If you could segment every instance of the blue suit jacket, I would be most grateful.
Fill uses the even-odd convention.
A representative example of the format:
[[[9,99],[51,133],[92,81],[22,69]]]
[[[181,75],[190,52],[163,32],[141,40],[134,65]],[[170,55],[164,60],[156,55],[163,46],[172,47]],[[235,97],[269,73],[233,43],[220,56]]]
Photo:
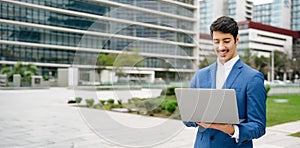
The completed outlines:
[[[229,135],[220,131],[213,129],[204,129],[203,127],[199,126],[195,143],[194,148],[219,147],[228,147],[232,148],[237,147],[253,147],[252,139],[260,137],[265,134],[266,118],[266,92],[264,86],[264,79],[263,75],[259,72],[253,69],[239,60],[238,60],[233,67],[225,82],[223,88],[235,89],[236,93],[239,115],[239,119],[246,119],[245,122],[238,125],[239,129],[239,139],[238,143]],[[216,88],[216,75],[217,61],[215,63],[205,68],[198,70],[195,74],[191,81],[190,86],[192,88]],[[194,122],[185,122],[185,125],[191,127],[189,126],[197,127],[198,125]]]

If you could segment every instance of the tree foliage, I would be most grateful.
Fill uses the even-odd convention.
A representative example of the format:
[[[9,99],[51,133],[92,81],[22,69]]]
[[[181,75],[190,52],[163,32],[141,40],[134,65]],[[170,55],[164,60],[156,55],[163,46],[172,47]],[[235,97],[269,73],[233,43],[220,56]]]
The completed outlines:
[[[214,62],[216,61],[216,55],[212,54],[209,55],[204,57],[204,59],[200,60],[199,67],[200,69],[206,67],[210,65]]]
[[[246,49],[242,55],[240,55],[241,60],[248,65],[253,68],[263,73],[265,76],[266,77],[270,68],[269,69],[270,63],[270,59],[269,57],[259,56],[257,54],[253,54],[248,48],[247,51]]]
[[[100,53],[99,55],[98,53],[97,62],[97,66],[102,67],[109,66],[113,66],[116,55],[117,54],[109,53],[111,54]]]
[[[6,74],[8,78],[9,81],[12,81],[13,79],[13,75],[16,74],[20,74],[22,82],[30,82],[31,78],[31,76],[35,75],[39,75],[39,69],[33,64],[29,64],[25,65],[21,62],[17,62],[14,66],[5,67],[0,70],[1,75],[2,74]]]
[[[142,67],[143,65],[143,60],[144,60],[143,56],[140,55],[140,51],[136,49],[133,49],[129,51],[123,51],[123,52],[118,54],[112,53],[109,54],[101,53],[98,55],[97,63],[97,67],[98,65],[97,71],[100,75],[101,76],[101,72],[106,69],[107,69],[107,66],[112,66],[115,68],[117,76],[118,75],[123,75],[123,67]],[[101,81],[101,77],[100,78]]]
[[[257,56],[257,54],[250,53],[250,50],[247,50],[243,53],[245,54],[239,57],[248,65],[261,72],[266,76],[271,70],[271,61],[272,55],[269,56],[271,57]],[[295,73],[298,71],[297,60],[295,61],[287,56],[288,55],[280,51],[276,51],[275,49],[274,54],[274,71],[275,75],[281,75],[284,73],[291,72],[291,71]],[[300,65],[300,60],[299,63]]]
[[[125,51],[121,53],[116,57],[115,61],[114,66],[119,67],[138,67],[142,66],[143,63],[140,62],[144,60],[143,56],[140,55],[140,51],[138,50],[132,50],[130,51]]]
[[[115,66],[117,74],[119,75],[123,75],[123,68],[126,67],[136,67],[134,68],[142,67],[144,63],[143,64],[144,58],[144,57],[140,55],[140,51],[136,49],[132,49],[134,50],[126,51],[125,51],[119,54],[118,55],[115,60],[113,66]]]
[[[97,63],[96,63],[98,67],[97,70],[98,73],[100,77],[100,83],[101,81],[101,75],[102,71],[106,69],[106,66],[113,66],[115,60],[116,54],[110,53],[111,54],[100,53],[99,55],[98,53],[97,59]]]

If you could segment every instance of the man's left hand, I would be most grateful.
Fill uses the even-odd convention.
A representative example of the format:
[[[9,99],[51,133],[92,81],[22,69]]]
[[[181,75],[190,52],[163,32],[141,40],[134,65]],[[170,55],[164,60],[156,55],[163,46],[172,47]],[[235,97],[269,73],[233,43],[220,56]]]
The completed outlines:
[[[205,128],[211,128],[221,131],[230,135],[233,135],[235,131],[233,126],[232,124],[228,124],[214,123],[210,123],[196,122],[199,126],[200,125]]]

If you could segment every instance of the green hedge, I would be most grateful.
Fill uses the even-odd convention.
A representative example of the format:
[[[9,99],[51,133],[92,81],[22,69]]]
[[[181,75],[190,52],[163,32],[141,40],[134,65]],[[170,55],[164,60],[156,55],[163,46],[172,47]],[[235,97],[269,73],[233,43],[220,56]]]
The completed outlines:
[[[94,99],[90,98],[92,99],[85,99],[85,100],[87,107],[92,107],[94,103]]]
[[[108,98],[107,103],[113,105],[115,101],[114,99],[109,99]]]
[[[175,95],[175,88],[180,88],[175,86],[174,86],[172,87],[168,87],[163,89],[161,93],[161,96],[166,96],[164,95],[169,96]]]
[[[178,105],[177,101],[175,100],[171,100],[165,99],[160,105],[160,106],[163,110],[167,110],[168,112],[172,114],[176,109]]]
[[[76,103],[79,103],[77,104],[81,103],[82,99],[82,97],[76,97],[75,99]]]

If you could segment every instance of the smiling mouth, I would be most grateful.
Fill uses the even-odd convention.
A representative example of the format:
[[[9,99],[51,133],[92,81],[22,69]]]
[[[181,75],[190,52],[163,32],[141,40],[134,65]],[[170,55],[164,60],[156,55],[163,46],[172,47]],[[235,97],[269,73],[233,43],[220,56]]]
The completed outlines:
[[[218,52],[222,57],[226,56],[226,53],[229,52],[229,49],[224,50],[226,49],[222,50],[218,50]]]

